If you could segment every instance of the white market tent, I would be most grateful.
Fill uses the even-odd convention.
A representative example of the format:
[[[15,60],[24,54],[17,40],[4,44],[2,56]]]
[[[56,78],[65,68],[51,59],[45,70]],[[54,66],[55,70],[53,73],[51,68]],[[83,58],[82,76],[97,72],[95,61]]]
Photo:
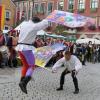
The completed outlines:
[[[48,34],[43,30],[39,31],[38,31],[37,35],[42,36],[46,36],[54,38],[60,38],[65,39],[67,38],[61,35],[52,34]]]
[[[80,39],[76,40],[76,43],[80,44],[85,43],[89,43],[91,40],[92,44],[100,44],[100,40],[90,38],[86,38],[84,39]]]
[[[60,38],[64,39],[67,38],[61,35],[52,34],[48,34],[47,36],[55,38]]]
[[[37,32],[37,35],[41,35],[41,36],[45,35],[49,35],[43,30],[41,30]]]

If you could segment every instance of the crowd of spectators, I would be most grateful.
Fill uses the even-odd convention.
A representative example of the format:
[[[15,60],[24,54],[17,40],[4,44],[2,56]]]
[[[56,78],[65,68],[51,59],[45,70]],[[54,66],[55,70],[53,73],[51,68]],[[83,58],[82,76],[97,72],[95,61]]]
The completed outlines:
[[[56,43],[61,43],[65,45],[66,46],[70,47],[71,53],[75,55],[79,58],[83,65],[86,65],[86,62],[95,63],[93,64],[97,63],[100,63],[100,45],[94,44],[92,44],[91,40],[89,43],[85,44],[77,44],[72,42],[68,42],[64,40],[61,39],[47,38],[44,40],[41,38],[37,37],[35,42],[34,45],[36,48],[46,46],[48,45],[52,45]],[[62,57],[63,57],[63,50],[62,50],[58,52],[57,51],[56,55],[53,56],[51,60],[50,60],[48,64],[51,64],[49,65],[53,64]]]
[[[46,37],[45,38],[37,36],[35,42],[33,44],[34,47],[37,48],[45,46],[49,46],[54,44],[57,43],[61,43],[65,45],[66,47],[70,47],[71,53],[75,55],[79,58],[83,65],[86,65],[86,61],[87,62],[95,63],[100,62],[100,45],[93,44],[90,42],[87,44],[78,44],[71,42],[69,42],[63,39],[58,38]],[[17,52],[16,52],[14,47],[12,46],[4,46],[4,48],[1,46],[0,49],[0,68],[2,68],[4,66],[9,66],[10,68],[13,67],[17,67],[18,60],[17,59]],[[63,57],[63,50],[59,51],[51,58],[52,59],[48,62],[47,66],[54,64],[54,63],[62,57]],[[10,32],[7,34],[14,37],[18,37],[18,33],[16,34],[11,34],[14,32]],[[0,33],[1,35],[1,30]],[[1,49],[3,49],[5,49],[3,50]]]
[[[0,68],[5,68],[3,67],[8,66],[10,68],[15,67],[16,69],[17,65],[17,53],[14,47],[16,46],[12,46],[13,44],[12,40],[15,36],[17,39],[18,34],[13,34],[16,32],[14,31],[9,31],[8,34],[3,34],[1,30],[0,31]],[[9,40],[8,37],[7,36],[9,36]]]
[[[71,42],[65,41],[64,39],[60,39],[59,37],[59,39],[50,37],[44,38],[46,39],[38,37],[37,37],[33,45],[35,45],[33,46],[37,48],[40,47],[47,46],[48,44],[48,46],[52,45],[56,43],[61,43],[67,46],[69,46],[73,43]]]
[[[89,44],[74,44],[73,47],[73,54],[74,54],[81,60],[83,65],[86,65],[86,62],[96,63],[100,63],[100,45],[95,44],[91,44],[91,42],[87,43]]]

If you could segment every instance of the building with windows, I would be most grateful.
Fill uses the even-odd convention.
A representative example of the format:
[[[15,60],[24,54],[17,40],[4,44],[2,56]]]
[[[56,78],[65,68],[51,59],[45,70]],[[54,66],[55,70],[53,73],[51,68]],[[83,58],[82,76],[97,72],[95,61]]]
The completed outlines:
[[[55,4],[54,0],[13,0],[15,3],[17,7],[17,21],[25,19],[26,20],[28,20],[32,18],[32,16],[41,16],[39,17],[43,18],[53,11],[53,10],[57,8],[56,6],[56,2]]]
[[[15,24],[15,20],[16,16],[15,18],[16,14],[16,7],[14,3],[10,0],[0,0],[0,29],[2,30],[6,29],[7,30],[13,28]]]
[[[76,37],[79,38],[79,37],[82,38],[86,37],[99,38],[100,40],[100,0],[65,0],[64,4],[66,4],[66,6],[64,8],[65,11],[68,11],[74,13],[80,14],[86,16],[91,17],[95,19],[95,25],[90,25],[88,28],[87,26],[79,28],[76,28],[77,32]]]
[[[85,26],[86,27],[77,28],[71,29],[73,28],[66,29],[66,36],[69,35],[71,35],[68,37],[74,37],[78,38],[80,37],[82,38],[87,37],[100,38],[100,0],[14,0],[17,6],[17,21],[20,20],[26,19],[27,20],[32,18],[32,16],[41,16],[39,17],[44,18],[50,13],[54,10],[59,9],[57,10],[62,10],[74,13],[79,14],[86,16],[91,17],[95,19],[95,25],[90,25],[89,27]],[[54,26],[53,24],[52,30],[56,27],[56,25]],[[51,22],[50,25],[52,25]]]

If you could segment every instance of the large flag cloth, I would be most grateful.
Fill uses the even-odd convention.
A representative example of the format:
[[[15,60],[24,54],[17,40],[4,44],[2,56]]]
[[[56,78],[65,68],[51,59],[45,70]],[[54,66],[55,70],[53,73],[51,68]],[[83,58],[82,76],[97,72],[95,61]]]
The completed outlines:
[[[60,43],[57,43],[51,46],[47,46],[41,47],[36,49],[35,56],[35,64],[38,66],[45,68],[45,66],[53,56],[54,55],[55,55],[57,51],[63,50],[65,47],[66,46]]]
[[[90,25],[93,24],[91,25],[95,24],[95,20],[92,18],[88,17],[73,13],[67,12],[56,10],[55,10],[49,15],[48,15],[47,19],[48,21],[63,25],[69,27],[73,28],[78,27],[82,27],[87,24],[88,25]]]

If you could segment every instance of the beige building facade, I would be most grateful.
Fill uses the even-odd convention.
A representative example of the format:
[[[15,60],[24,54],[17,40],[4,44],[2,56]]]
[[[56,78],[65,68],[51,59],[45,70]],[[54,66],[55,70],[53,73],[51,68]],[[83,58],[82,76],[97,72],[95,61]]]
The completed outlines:
[[[14,3],[13,4],[12,0],[0,0],[1,1],[0,4],[3,8],[4,9],[2,13],[2,18],[1,22],[2,20],[4,24],[3,23],[3,28],[4,30],[8,30],[12,29],[15,25],[16,21],[16,7]]]

